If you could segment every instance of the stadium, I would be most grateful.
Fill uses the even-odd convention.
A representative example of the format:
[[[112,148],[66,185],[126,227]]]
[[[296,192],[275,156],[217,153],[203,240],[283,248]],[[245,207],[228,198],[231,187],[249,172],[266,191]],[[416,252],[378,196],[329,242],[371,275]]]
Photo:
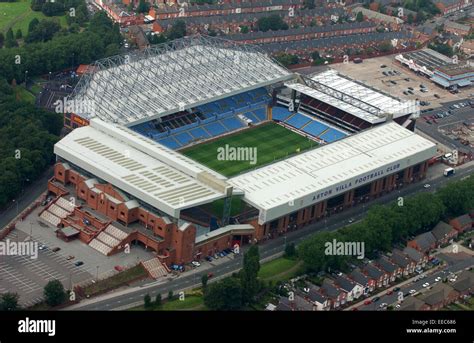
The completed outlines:
[[[73,114],[82,118],[88,125],[76,128],[55,145],[57,160],[53,177],[47,186],[54,199],[41,213],[41,218],[57,227],[58,237],[68,240],[77,238],[106,255],[121,251],[127,243],[135,243],[157,252],[157,266],[186,263],[238,245],[265,240],[299,228],[358,203],[369,200],[425,177],[429,160],[436,154],[436,145],[410,131],[416,113],[411,105],[329,70],[308,77],[292,73],[255,47],[211,37],[193,36],[151,48],[135,55],[121,56],[95,62],[92,73],[84,74],[71,96],[74,101],[91,103],[93,111]],[[218,158],[218,150],[225,148],[254,148],[256,159]]]

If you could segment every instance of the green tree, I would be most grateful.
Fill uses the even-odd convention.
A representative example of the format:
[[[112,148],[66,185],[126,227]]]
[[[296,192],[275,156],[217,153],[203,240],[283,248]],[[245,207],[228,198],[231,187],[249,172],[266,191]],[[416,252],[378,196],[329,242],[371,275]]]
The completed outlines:
[[[52,280],[48,282],[44,288],[44,294],[45,300],[48,305],[53,307],[61,304],[65,302],[67,298],[67,295],[62,284],[59,280]]]
[[[247,251],[244,256],[243,263],[243,267],[240,274],[242,289],[243,293],[242,294],[243,298],[246,303],[252,303],[256,295],[260,288],[260,284],[258,278],[258,273],[260,269],[260,259],[259,250],[257,245],[252,245]]]
[[[5,38],[4,34],[0,32],[0,48],[2,48],[4,44]]]
[[[168,40],[173,40],[181,38],[185,36],[186,34],[186,23],[182,20],[177,20],[172,26],[166,33],[166,36]]]
[[[6,34],[5,45],[6,48],[11,48],[17,46],[17,43],[14,37],[14,35],[12,29],[10,28],[7,32]]]
[[[201,277],[201,281],[203,289],[204,289],[208,286],[207,285],[209,279],[207,274],[203,274]]]
[[[40,22],[37,18],[33,18],[30,22],[28,26],[28,33],[32,32],[38,25]]]
[[[21,29],[18,29],[16,33],[15,37],[17,40],[22,38],[22,33]]]
[[[161,306],[162,302],[162,297],[161,293],[158,293],[156,296],[155,301],[155,305],[157,306]]]
[[[150,6],[151,5],[143,0],[140,0],[136,10],[139,13],[148,13]]]
[[[285,248],[284,256],[288,258],[292,258],[296,256],[296,248],[294,243],[290,243],[286,245]]]
[[[362,22],[364,21],[364,17],[362,12],[360,11],[359,11],[356,16],[356,21],[358,22]]]
[[[17,293],[12,293],[8,292],[3,294],[2,294],[0,298],[0,311],[15,311],[19,309],[19,303],[18,305],[19,297]]]
[[[174,294],[172,290],[171,289],[168,293],[168,298],[167,296],[168,301],[169,301],[173,300]]]
[[[246,34],[250,32],[248,31],[250,31],[248,26],[240,26],[240,31],[242,34]]]
[[[151,308],[152,306],[151,298],[149,294],[146,294],[144,297],[144,307],[147,309]]]
[[[204,294],[204,303],[209,309],[214,310],[239,310],[242,306],[242,286],[237,278],[230,277],[221,281],[211,284],[206,290]]]

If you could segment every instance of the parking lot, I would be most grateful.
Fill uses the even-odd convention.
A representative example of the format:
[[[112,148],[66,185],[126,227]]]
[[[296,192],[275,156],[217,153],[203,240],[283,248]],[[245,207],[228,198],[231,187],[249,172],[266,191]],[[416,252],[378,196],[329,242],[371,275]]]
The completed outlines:
[[[469,100],[464,100],[462,101],[450,102],[443,104],[443,106],[435,110],[423,113],[421,115],[420,119],[417,120],[417,128],[421,131],[444,145],[449,149],[457,149],[466,152],[474,153],[474,147],[464,144],[456,137],[451,134],[451,128],[462,125],[466,122],[467,123],[474,122],[474,109],[469,104]],[[458,105],[462,103],[467,104],[463,106]]]
[[[352,62],[333,64],[331,67],[356,80],[403,100],[417,100],[429,103],[429,105],[421,106],[421,110],[428,108],[436,108],[442,106],[442,103],[460,100],[468,96],[473,91],[467,90],[462,90],[457,94],[452,94],[448,91],[442,88],[437,86],[427,78],[416,74],[408,69],[403,67],[394,60],[395,55],[390,55],[364,60],[363,63],[356,64]]]
[[[23,241],[27,239],[37,243],[40,248],[37,260],[22,256],[2,256],[0,262],[0,293],[9,291],[18,293],[20,297],[20,303],[24,306],[28,306],[40,301],[43,294],[43,288],[49,280],[56,279],[60,280],[67,290],[73,285],[90,282],[98,277],[102,279],[117,273],[115,266],[130,267],[140,262],[154,257],[153,253],[144,249],[140,246],[132,245],[129,255],[124,252],[111,256],[105,256],[79,240],[68,242],[63,241],[57,238],[54,231],[56,229],[39,218],[38,214],[41,208],[37,208],[24,221],[17,223],[17,229],[11,232],[4,240]],[[76,266],[76,262],[82,262],[81,266]]]

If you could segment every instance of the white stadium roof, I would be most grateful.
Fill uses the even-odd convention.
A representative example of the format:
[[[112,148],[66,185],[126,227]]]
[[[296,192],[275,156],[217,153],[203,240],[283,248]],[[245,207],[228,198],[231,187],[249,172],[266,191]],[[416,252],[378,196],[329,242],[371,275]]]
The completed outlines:
[[[236,94],[290,79],[294,75],[255,47],[217,38],[198,36],[193,36],[154,46],[140,52],[108,58],[95,62],[91,68],[94,72],[84,74],[69,99],[78,104],[76,114],[89,118],[97,117],[107,122],[119,123],[128,126],[134,125]]]
[[[373,124],[385,122],[388,114],[395,118],[415,112],[415,105],[407,101],[403,102],[397,99],[354,81],[340,74],[332,69],[325,71],[308,78],[303,78],[302,81],[292,81],[285,84],[288,87],[313,98],[320,100],[368,122]]]
[[[260,210],[259,224],[265,223],[303,208],[358,187],[429,159],[437,153],[435,144],[395,123],[391,122],[298,155],[290,158],[229,179],[228,182],[237,189],[245,192],[244,200]]]
[[[75,129],[55,145],[54,152],[61,158],[79,167],[167,214],[175,218],[179,217],[180,210],[211,202],[230,195],[232,191],[232,187],[226,183],[225,177],[165,147],[126,128],[94,119],[87,126]]]

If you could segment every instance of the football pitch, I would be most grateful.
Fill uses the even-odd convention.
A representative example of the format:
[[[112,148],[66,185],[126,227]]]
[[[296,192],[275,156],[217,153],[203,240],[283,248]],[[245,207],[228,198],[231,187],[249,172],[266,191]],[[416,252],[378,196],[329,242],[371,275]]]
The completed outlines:
[[[273,122],[269,122],[258,126],[254,128],[247,129],[232,135],[206,143],[201,144],[182,150],[181,153],[202,164],[203,164],[227,177],[233,176],[248,170],[254,169],[277,160],[290,156],[309,149],[318,145],[318,143],[311,140],[289,130]],[[237,150],[232,148],[252,148],[250,149],[242,149],[240,153],[231,154]],[[252,161],[257,162],[252,165]]]

